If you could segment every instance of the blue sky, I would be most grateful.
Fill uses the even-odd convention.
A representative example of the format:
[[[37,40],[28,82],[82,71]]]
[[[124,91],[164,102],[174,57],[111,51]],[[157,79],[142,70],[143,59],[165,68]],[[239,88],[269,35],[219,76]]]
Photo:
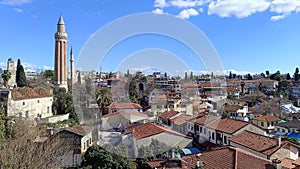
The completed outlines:
[[[288,72],[293,73],[296,67],[300,67],[300,0],[294,0],[76,0],[0,0],[0,18],[1,22],[0,41],[0,66],[5,66],[4,62],[11,56],[14,60],[21,58],[22,62],[32,65],[53,67],[54,57],[54,35],[58,18],[62,12],[66,25],[67,32],[69,36],[68,52],[72,44],[76,60],[87,41],[100,29],[118,18],[138,13],[152,12],[158,15],[163,14],[173,15],[178,18],[183,19],[193,24],[204,33],[213,45],[219,55],[224,70],[234,70],[240,72],[263,72],[267,69],[273,72],[279,70],[283,73]],[[115,71],[123,59],[139,51],[152,48],[164,50],[175,55],[185,62],[190,70],[206,70],[200,62],[193,60],[198,57],[183,44],[169,37],[145,34],[145,35],[131,37],[117,44],[102,61],[97,60],[104,71]],[[147,69],[147,65],[139,65],[142,70]],[[134,70],[139,70],[136,66]]]

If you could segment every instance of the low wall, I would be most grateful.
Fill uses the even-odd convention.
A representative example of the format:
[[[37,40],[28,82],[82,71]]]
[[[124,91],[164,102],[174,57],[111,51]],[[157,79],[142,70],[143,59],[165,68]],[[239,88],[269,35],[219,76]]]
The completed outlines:
[[[65,120],[69,119],[69,113],[67,114],[61,115],[57,115],[50,117],[45,118],[41,118],[39,121],[39,123],[56,123],[56,122]]]

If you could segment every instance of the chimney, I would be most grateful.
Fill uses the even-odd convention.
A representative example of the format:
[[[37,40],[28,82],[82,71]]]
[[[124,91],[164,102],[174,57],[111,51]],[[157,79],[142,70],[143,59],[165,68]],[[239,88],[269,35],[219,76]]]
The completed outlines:
[[[272,165],[273,165],[275,169],[282,169],[282,167],[281,160],[278,160],[278,158],[272,160]]]
[[[277,136],[276,139],[276,146],[279,147],[281,146],[281,136]]]

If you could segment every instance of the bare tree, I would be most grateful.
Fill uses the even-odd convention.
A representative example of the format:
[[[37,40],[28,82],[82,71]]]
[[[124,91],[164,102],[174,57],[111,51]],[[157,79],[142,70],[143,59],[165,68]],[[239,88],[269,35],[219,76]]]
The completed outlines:
[[[9,121],[7,125],[7,137],[4,141],[0,142],[0,167],[7,168],[30,168],[34,169],[47,168],[57,168],[61,166],[60,162],[57,157],[62,156],[69,149],[66,143],[60,142],[60,140],[55,137],[48,138],[46,137],[40,137],[46,135],[46,131],[45,128],[37,126],[35,123],[28,121],[18,119],[13,121]]]

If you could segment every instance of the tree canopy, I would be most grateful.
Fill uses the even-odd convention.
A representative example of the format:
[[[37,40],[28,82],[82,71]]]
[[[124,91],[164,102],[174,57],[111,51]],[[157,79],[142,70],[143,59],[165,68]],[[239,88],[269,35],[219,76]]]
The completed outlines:
[[[81,166],[81,168],[85,168],[102,169],[130,169],[131,167],[130,161],[128,159],[109,152],[99,146],[95,145],[90,146],[86,152],[85,152]]]
[[[4,70],[4,71],[1,76],[4,82],[4,84],[7,88],[8,86],[8,82],[11,77],[11,73],[7,70]]]
[[[22,65],[20,60],[19,58],[17,63],[16,78],[16,82],[18,87],[23,87],[27,85],[26,78],[23,66]]]
[[[100,110],[103,116],[105,113],[106,115],[105,108],[108,106],[113,102],[111,93],[109,89],[107,88],[101,88],[96,94],[96,100]]]
[[[66,89],[64,88],[55,88],[54,91],[54,95],[53,106],[52,104],[53,109],[56,113],[57,114],[65,114],[70,113],[69,117],[71,118],[69,119],[74,119],[78,124],[80,119],[76,113],[73,102],[73,97],[71,93],[70,92],[66,92]]]

